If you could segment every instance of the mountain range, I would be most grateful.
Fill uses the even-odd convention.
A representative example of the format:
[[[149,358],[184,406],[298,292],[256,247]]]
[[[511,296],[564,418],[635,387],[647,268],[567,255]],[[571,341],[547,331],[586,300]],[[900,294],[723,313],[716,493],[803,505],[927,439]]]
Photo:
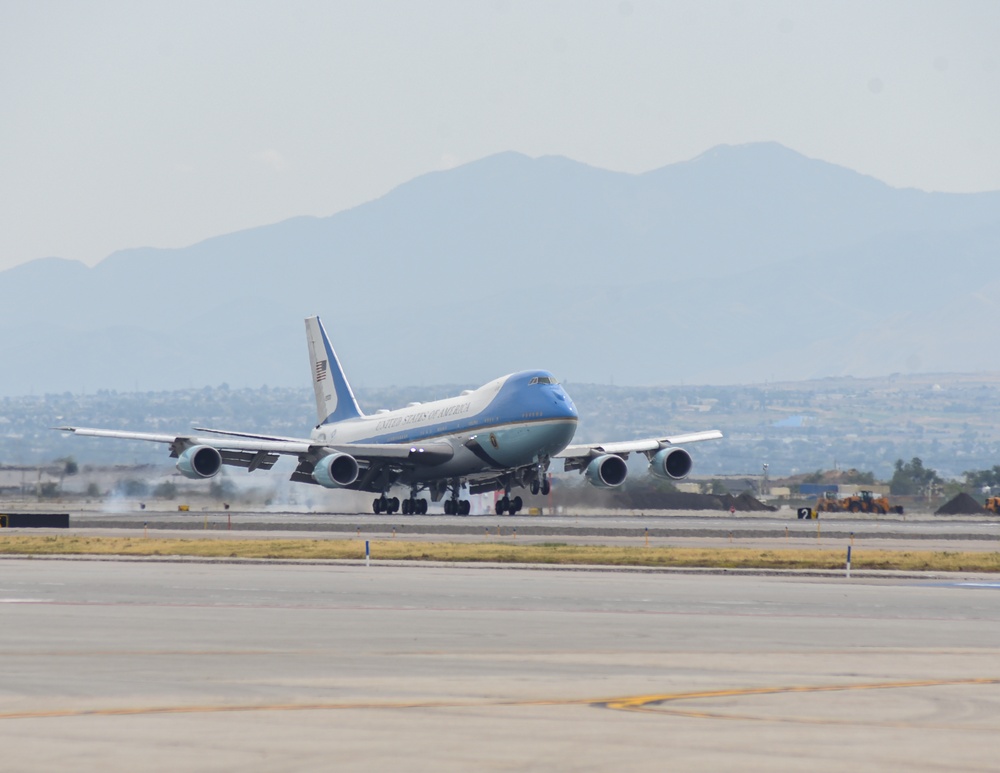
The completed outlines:
[[[804,156],[773,142],[715,148],[691,160],[637,175],[604,170],[560,157],[530,158],[512,151],[416,178],[373,201],[328,217],[303,217],[217,237],[181,249],[131,249],[114,253],[92,268],[60,257],[35,260],[0,273],[0,394],[173,389],[211,384],[291,386],[305,384],[308,377],[302,318],[320,313],[347,371],[358,385],[477,383],[513,370],[543,367],[567,381],[628,384],[735,383],[923,372],[1000,370],[993,340],[1000,288],[1000,192],[949,194],[895,188],[851,170]]]

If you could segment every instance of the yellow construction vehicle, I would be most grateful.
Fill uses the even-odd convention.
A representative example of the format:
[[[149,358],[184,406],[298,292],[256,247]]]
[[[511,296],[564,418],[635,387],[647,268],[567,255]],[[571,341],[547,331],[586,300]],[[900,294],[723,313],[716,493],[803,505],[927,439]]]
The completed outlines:
[[[991,496],[986,499],[984,506],[985,509],[995,514],[1000,514],[1000,496]]]
[[[826,492],[818,498],[814,511],[818,512],[839,512],[843,510],[841,503],[834,492]]]
[[[838,499],[832,492],[826,492],[817,502],[816,511],[821,512],[843,512],[877,514],[885,514],[890,513],[903,514],[903,506],[891,506],[887,498],[883,496],[876,496],[872,491],[862,491],[857,494]]]

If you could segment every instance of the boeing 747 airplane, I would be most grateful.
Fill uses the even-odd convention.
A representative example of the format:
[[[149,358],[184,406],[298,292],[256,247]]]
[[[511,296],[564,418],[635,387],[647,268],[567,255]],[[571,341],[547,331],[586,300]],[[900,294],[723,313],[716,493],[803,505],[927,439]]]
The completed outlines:
[[[523,498],[511,495],[513,488],[527,488],[534,494],[549,492],[548,470],[552,459],[563,459],[565,471],[580,471],[599,489],[622,486],[629,472],[625,461],[632,452],[646,455],[653,475],[674,481],[686,477],[693,466],[690,454],[679,445],[723,437],[715,430],[666,437],[588,445],[571,445],[578,419],[576,407],[551,373],[540,370],[509,374],[455,397],[428,403],[413,403],[403,409],[363,414],[318,316],[305,319],[318,422],[307,439],[194,427],[194,431],[210,435],[149,433],[75,427],[57,428],[80,435],[167,443],[179,473],[190,479],[208,479],[218,475],[223,465],[269,470],[282,454],[295,457],[298,463],[290,480],[331,488],[374,492],[373,513],[425,514],[429,505],[424,490],[435,503],[443,500],[446,515],[468,515],[471,502],[459,497],[466,486],[471,494],[503,490],[495,505],[496,515],[519,512]],[[406,500],[389,495],[396,486],[410,489]]]

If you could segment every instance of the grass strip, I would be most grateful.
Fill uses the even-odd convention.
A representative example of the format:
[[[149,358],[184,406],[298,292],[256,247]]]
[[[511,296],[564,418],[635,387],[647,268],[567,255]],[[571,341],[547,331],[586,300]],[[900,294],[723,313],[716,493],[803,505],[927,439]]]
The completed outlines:
[[[371,557],[376,560],[464,562],[752,569],[844,569],[845,550],[802,549],[630,547],[553,543],[539,544],[422,542],[398,540],[371,541]],[[364,540],[317,540],[179,539],[65,536],[0,535],[0,554],[27,555],[99,555],[332,560],[364,558]],[[1000,572],[1000,552],[901,551],[854,549],[851,568],[914,571],[972,572]]]

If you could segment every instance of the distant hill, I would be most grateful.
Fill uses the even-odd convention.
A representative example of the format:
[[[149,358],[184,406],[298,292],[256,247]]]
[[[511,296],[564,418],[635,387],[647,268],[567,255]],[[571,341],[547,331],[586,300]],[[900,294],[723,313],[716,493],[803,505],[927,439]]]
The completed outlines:
[[[93,268],[59,258],[40,259],[0,273],[0,394],[117,389],[171,389],[227,382],[233,386],[302,385],[308,377],[302,317],[321,313],[352,379],[363,385],[480,382],[504,372],[541,365],[567,380],[604,383],[730,383],[899,372],[997,370],[994,339],[1000,284],[1000,193],[944,194],[899,189],[771,143],[713,148],[696,159],[638,175],[608,172],[563,158],[499,154],[455,169],[422,176],[369,203],[326,218],[300,218],[218,237],[181,249],[133,249],[115,253]]]

